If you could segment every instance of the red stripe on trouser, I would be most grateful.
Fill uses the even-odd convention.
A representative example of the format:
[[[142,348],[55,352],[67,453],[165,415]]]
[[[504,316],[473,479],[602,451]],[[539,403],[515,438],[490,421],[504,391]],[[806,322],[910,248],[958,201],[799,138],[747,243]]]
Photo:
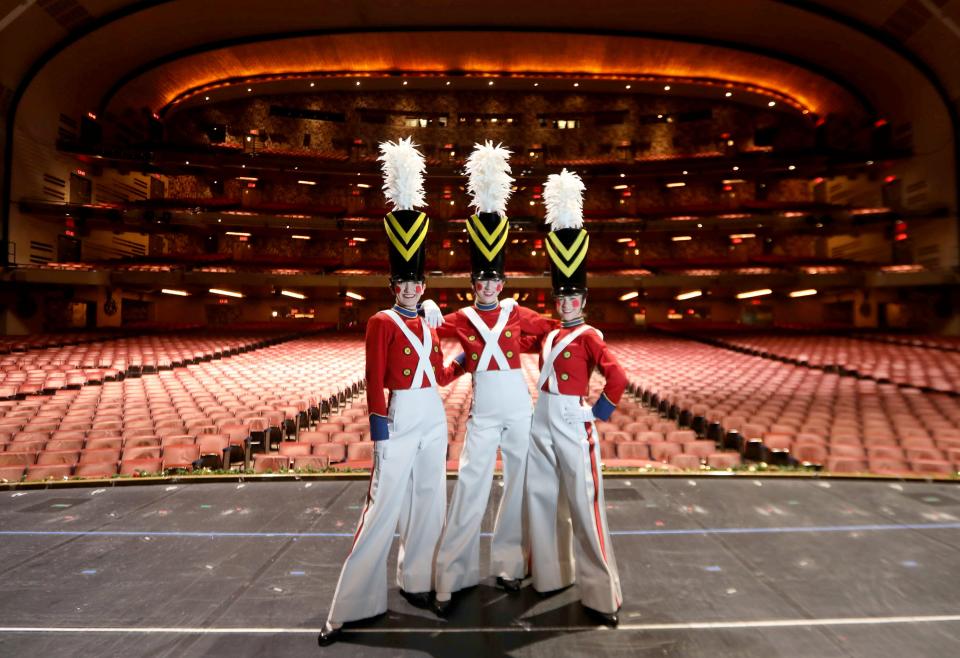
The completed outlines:
[[[593,439],[592,427],[592,423],[585,423],[590,451],[591,468],[594,485],[594,511],[597,534],[601,550],[602,556],[609,572],[609,566],[605,550],[604,535],[601,517],[599,503],[600,483],[595,451],[595,443]],[[621,607],[621,601],[619,597],[615,598],[617,608]]]
[[[370,479],[368,483],[368,490],[364,507],[359,524],[354,536],[351,548],[351,553],[356,544],[364,525],[366,515],[370,506],[373,502],[372,497],[372,485],[375,474],[377,471],[376,464],[371,470]]]
[[[602,555],[605,562],[607,561],[605,549],[603,530],[599,505],[599,479],[595,453],[594,449],[595,443],[594,443],[591,423],[585,423],[590,454],[591,466],[594,489],[594,510],[596,529]]]

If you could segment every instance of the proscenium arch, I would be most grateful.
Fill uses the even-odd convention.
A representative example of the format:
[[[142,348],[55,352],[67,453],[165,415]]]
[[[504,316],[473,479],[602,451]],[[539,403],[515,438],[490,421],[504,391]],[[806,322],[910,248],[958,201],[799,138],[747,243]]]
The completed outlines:
[[[174,2],[174,0],[146,0],[109,11],[68,34],[41,54],[28,68],[12,93],[6,120],[1,195],[2,203],[3,244],[7,246],[10,230],[12,172],[14,139],[14,128],[20,103],[33,81],[48,63],[63,51],[91,34],[125,18]],[[779,4],[843,26],[901,58],[924,79],[929,83],[946,111],[953,133],[951,141],[955,167],[960,165],[960,118],[942,81],[935,71],[918,56],[904,45],[871,25],[823,5],[803,0],[767,0],[774,4]],[[955,185],[956,205],[960,206],[960,185]],[[9,265],[9,251],[3,248],[4,265]],[[409,25],[398,28],[392,26],[391,31],[410,31]],[[511,29],[526,29],[518,25]]]

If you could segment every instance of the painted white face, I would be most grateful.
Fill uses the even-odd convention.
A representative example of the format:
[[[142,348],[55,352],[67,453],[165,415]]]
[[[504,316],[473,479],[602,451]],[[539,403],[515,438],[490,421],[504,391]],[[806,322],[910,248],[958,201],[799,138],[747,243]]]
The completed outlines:
[[[486,304],[497,303],[499,294],[503,291],[504,281],[501,279],[486,279],[482,280],[476,280],[473,285],[477,301],[482,304]]]
[[[566,321],[574,320],[582,316],[583,310],[585,302],[583,294],[571,294],[569,295],[563,295],[555,297],[556,308],[561,320]]]
[[[411,309],[415,309],[426,289],[426,283],[422,281],[409,280],[411,281],[396,281],[392,283],[392,288],[395,295],[397,304],[405,308]]]

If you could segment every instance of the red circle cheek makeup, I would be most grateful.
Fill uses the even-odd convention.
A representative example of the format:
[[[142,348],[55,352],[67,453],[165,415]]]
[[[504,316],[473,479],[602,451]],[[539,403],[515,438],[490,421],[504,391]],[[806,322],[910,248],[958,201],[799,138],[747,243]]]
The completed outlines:
[[[423,293],[423,286],[421,285],[417,285],[415,289],[415,290],[418,295]]]

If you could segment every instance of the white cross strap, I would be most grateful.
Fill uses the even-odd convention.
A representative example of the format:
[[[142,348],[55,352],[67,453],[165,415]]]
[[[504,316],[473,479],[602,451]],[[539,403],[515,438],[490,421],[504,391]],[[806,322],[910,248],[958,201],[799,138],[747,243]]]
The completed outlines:
[[[487,326],[473,307],[464,307],[462,311],[479,333],[485,344],[482,352],[477,363],[476,371],[487,371],[491,359],[495,360],[499,369],[504,370],[510,369],[509,363],[499,344],[499,338],[507,323],[512,309],[501,307],[497,322],[492,329]]]
[[[549,392],[554,393],[560,393],[554,368],[554,362],[559,355],[570,343],[587,330],[593,328],[585,324],[579,327],[566,336],[554,347],[553,343],[559,332],[559,328],[551,331],[544,342],[542,355],[543,359],[540,376],[537,385],[537,390],[541,390],[545,383],[549,382]]]
[[[426,377],[430,386],[437,387],[437,382],[430,359],[432,346],[432,338],[430,330],[425,320],[420,318],[424,338],[422,342],[417,337],[409,328],[397,312],[391,309],[382,311],[395,322],[417,353],[419,358],[418,364],[412,380],[411,388],[422,388],[422,376]]]

